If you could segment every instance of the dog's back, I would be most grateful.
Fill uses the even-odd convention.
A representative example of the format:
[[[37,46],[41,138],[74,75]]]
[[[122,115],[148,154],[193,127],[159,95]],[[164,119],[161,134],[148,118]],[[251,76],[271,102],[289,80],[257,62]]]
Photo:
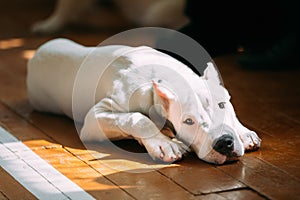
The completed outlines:
[[[28,63],[28,71],[27,82],[29,99],[32,105],[36,110],[58,114],[64,114],[73,119],[74,104],[76,107],[76,119],[82,122],[89,109],[102,99],[115,94],[119,100],[123,98],[118,96],[124,94],[126,97],[129,91],[144,84],[149,84],[154,79],[164,79],[168,82],[174,85],[179,84],[176,77],[184,74],[190,82],[192,77],[198,79],[193,72],[184,65],[173,58],[167,55],[145,46],[137,47],[133,47],[118,45],[95,47],[85,47],[65,39],[57,39],[46,43],[38,49],[35,55]],[[121,89],[116,84],[118,81],[123,85]]]
[[[99,61],[95,67],[101,67],[101,63],[102,57],[111,60],[113,59],[108,56],[112,56],[111,52],[121,47],[116,46],[112,46],[100,48],[84,47],[66,39],[57,39],[50,41],[40,47],[36,52],[34,56],[28,63],[27,86],[29,99],[31,104],[36,110],[58,114],[65,114],[72,118],[72,96],[75,79],[80,67],[90,53],[97,49],[97,54],[103,57],[98,56],[98,61]],[[85,75],[85,79],[90,79],[89,75]]]
[[[79,57],[71,57],[67,55],[77,52],[81,50],[80,46],[75,44],[69,43],[68,41],[59,39],[48,42],[40,47],[36,52],[33,58],[28,62],[27,75],[27,86],[28,94],[30,102],[35,109],[40,111],[51,112],[59,114],[64,114],[56,99],[58,96],[67,102],[69,101],[68,97],[69,95],[71,84],[74,79],[74,75],[70,74],[71,70],[76,74],[77,68],[80,64],[83,55],[80,55],[83,53],[78,53]],[[69,48],[71,44],[72,48]]]
[[[32,59],[28,63],[27,86],[29,99],[34,109],[45,112],[49,112],[57,114],[65,114],[73,119],[72,106],[77,96],[80,100],[79,107],[80,118],[82,121],[85,115],[95,102],[88,101],[90,95],[94,95],[92,99],[96,101],[106,97],[112,89],[113,82],[117,77],[120,69],[130,67],[130,62],[122,56],[127,55],[134,51],[154,50],[148,47],[137,47],[137,48],[119,45],[104,46],[98,47],[85,47],[77,44],[69,40],[63,39],[56,39],[46,43],[39,48]],[[110,67],[113,62],[115,67]]]

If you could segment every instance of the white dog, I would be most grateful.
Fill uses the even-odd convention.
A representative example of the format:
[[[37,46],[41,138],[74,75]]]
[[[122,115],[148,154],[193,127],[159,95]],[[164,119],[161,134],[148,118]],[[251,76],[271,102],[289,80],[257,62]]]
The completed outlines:
[[[178,29],[188,22],[188,18],[184,14],[185,0],[113,0],[120,9],[124,16],[134,23],[139,26],[162,26],[167,28]],[[59,31],[63,28],[70,23],[73,23],[77,20],[83,17],[84,13],[92,7],[94,0],[58,0],[55,10],[50,17],[43,21],[37,23],[33,25],[32,30],[33,32],[42,33],[53,33]],[[106,20],[104,19],[98,19],[101,20]]]
[[[57,39],[46,43],[38,49],[35,55],[28,63],[28,76],[27,80],[29,97],[31,103],[36,110],[66,115],[83,124],[79,137],[84,141],[90,141],[117,140],[127,138],[133,138],[143,144],[152,158],[170,162],[181,159],[182,155],[189,145],[199,158],[211,163],[222,164],[227,161],[235,160],[244,154],[244,150],[254,150],[260,147],[260,140],[256,133],[245,128],[237,119],[227,91],[220,83],[218,73],[211,62],[201,78],[184,64],[165,54],[145,46],[138,47],[120,46],[85,47],[65,39]],[[159,131],[165,124],[169,124],[175,134],[166,136]],[[171,139],[176,137],[180,142]]]

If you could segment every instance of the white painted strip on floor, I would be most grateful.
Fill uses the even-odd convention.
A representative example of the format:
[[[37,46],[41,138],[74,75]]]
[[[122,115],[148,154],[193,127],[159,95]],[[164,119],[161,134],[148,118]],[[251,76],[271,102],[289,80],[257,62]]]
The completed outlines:
[[[58,171],[32,151],[27,146],[17,139],[4,129],[0,125],[0,166],[6,171],[13,177],[29,191],[39,199],[48,200],[73,199],[83,200],[95,199],[73,182]]]

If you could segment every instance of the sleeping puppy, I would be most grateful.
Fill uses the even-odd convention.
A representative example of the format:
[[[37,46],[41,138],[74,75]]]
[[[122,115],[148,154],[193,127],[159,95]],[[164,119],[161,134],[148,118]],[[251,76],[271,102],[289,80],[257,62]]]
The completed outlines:
[[[172,57],[146,46],[134,47],[116,45],[96,47],[85,47],[65,39],[57,39],[46,43],[37,50],[35,56],[29,61],[27,81],[29,101],[36,110],[66,115],[72,118],[78,123],[82,123],[80,138],[84,141],[93,141],[116,140],[132,138],[144,145],[151,157],[167,162],[171,162],[181,159],[188,146],[195,152],[200,159],[212,163],[220,164],[237,159],[244,154],[245,150],[256,150],[260,145],[261,141],[256,133],[243,126],[236,117],[228,92],[220,83],[219,75],[212,62],[208,63],[204,75],[200,77],[185,65]],[[170,124],[173,130],[173,134],[165,135],[161,133],[161,128],[166,124]],[[175,137],[178,141],[171,139]]]
[[[116,0],[114,1],[126,18],[135,24],[139,26],[162,26],[167,28],[178,29],[187,23],[188,21],[187,17],[184,16],[184,12],[185,0]],[[77,19],[81,18],[83,14],[91,8],[94,0],[58,0],[56,7],[54,11],[50,17],[43,21],[37,23],[32,26],[32,31],[36,33],[41,33],[48,34],[58,32],[70,23],[74,23]]]

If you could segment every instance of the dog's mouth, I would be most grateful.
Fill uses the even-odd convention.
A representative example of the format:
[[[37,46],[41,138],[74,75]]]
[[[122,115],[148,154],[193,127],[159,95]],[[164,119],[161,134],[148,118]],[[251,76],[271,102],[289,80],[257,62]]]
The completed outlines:
[[[238,161],[240,156],[227,156],[225,163],[229,163]]]
[[[240,156],[235,153],[234,152],[229,155],[224,155],[214,150],[213,150],[203,159],[211,163],[213,163],[219,165],[220,165],[228,163],[234,162],[238,160]]]

